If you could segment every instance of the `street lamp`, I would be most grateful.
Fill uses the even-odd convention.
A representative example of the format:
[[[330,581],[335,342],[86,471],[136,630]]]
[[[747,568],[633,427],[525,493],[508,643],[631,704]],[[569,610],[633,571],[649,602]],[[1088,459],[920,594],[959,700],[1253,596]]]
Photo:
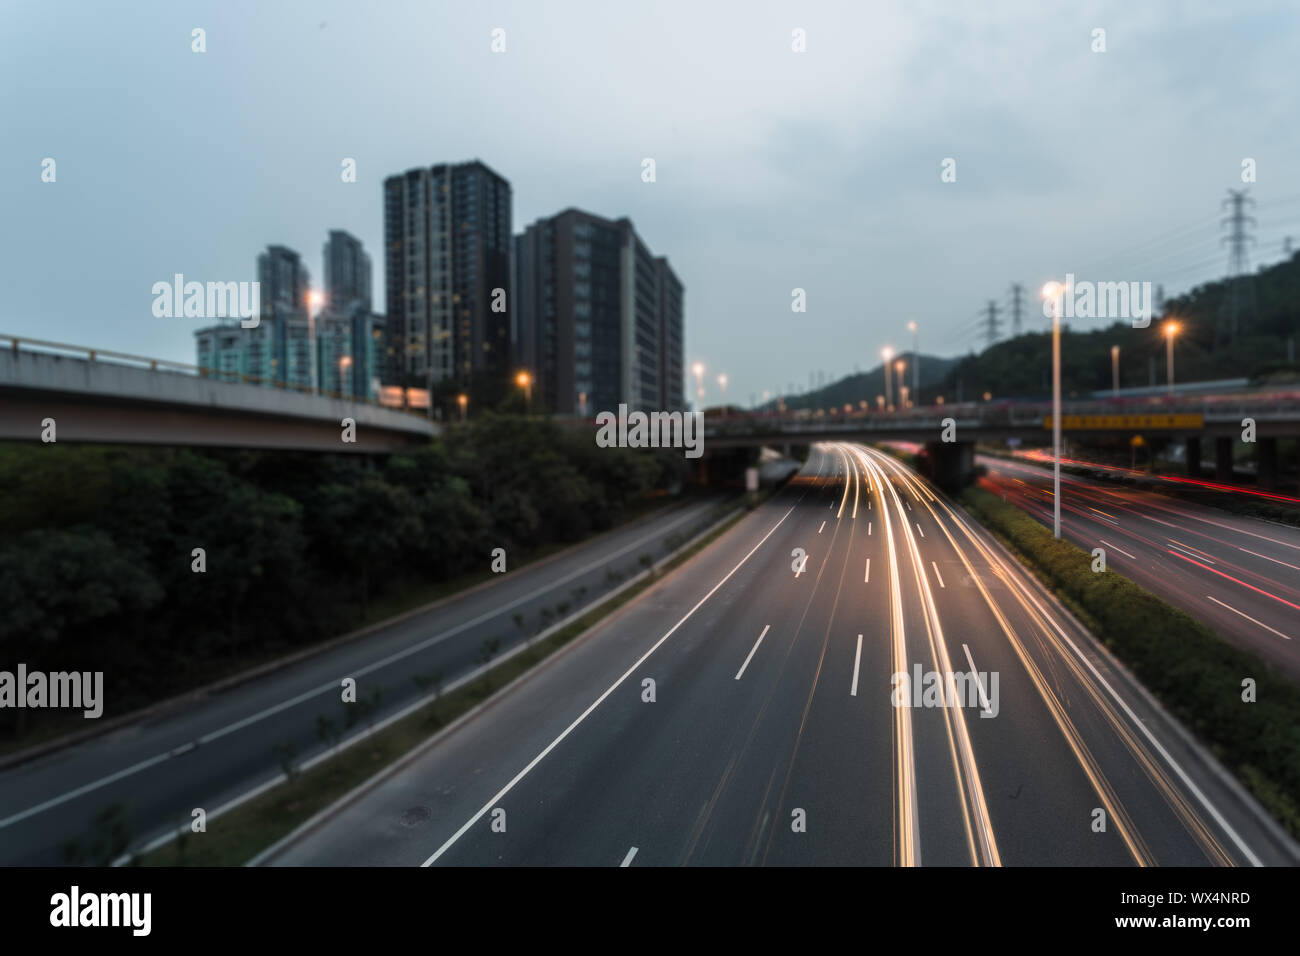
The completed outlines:
[[[315,331],[315,320],[316,308],[323,304],[325,300],[324,294],[315,290],[309,290],[306,294],[310,366],[309,373],[309,384],[313,392],[318,391],[319,377],[317,366],[317,347]]]
[[[692,366],[692,370],[697,382],[697,411],[702,410],[704,395],[703,377],[706,370],[704,364],[697,360]]]
[[[728,380],[726,373],[718,374],[717,380],[721,391],[721,401],[725,411],[726,402],[725,393]]]
[[[1054,538],[1060,539],[1060,470],[1061,448],[1061,394],[1060,371],[1060,316],[1062,285],[1054,280],[1044,285],[1042,292],[1043,297],[1051,302],[1052,335],[1053,412],[1052,416],[1054,469],[1053,482],[1053,524]]]
[[[347,369],[352,365],[352,358],[348,355],[344,355],[339,358],[339,390],[341,394],[347,395],[352,394],[347,387]]]
[[[1120,345],[1112,345],[1110,350],[1112,362],[1112,370],[1113,396],[1117,398],[1119,395],[1120,386],[1119,381],[1119,365]]]
[[[882,349],[882,354],[885,376],[885,400],[887,409],[892,407],[891,361],[893,356],[893,351],[892,347],[887,346]]]
[[[1174,392],[1174,339],[1180,330],[1180,326],[1177,321],[1167,320],[1163,323],[1163,332],[1165,336],[1167,345],[1167,384],[1168,394],[1172,396]]]
[[[913,335],[913,357],[912,380],[912,388],[911,392],[914,401],[920,397],[919,384],[919,342],[918,323],[915,321],[910,321],[907,326]]]
[[[531,401],[531,394],[532,376],[525,370],[520,370],[516,377],[516,384],[525,390],[526,406],[526,412],[530,409]]]
[[[895,374],[895,379],[898,395],[898,405],[901,409],[906,407],[906,398],[905,394],[906,388],[903,384],[905,368],[906,363],[904,359],[900,358],[894,362]]]
[[[457,395],[457,401],[460,411],[461,422],[465,422],[467,415],[467,408],[469,400],[469,396],[463,392]]]

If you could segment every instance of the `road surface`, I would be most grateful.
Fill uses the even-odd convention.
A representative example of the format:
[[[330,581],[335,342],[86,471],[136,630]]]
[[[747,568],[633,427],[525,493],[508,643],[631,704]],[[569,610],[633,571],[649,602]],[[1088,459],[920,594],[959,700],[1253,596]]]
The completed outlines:
[[[1300,680],[1300,528],[1235,515],[1150,492],[1062,474],[1062,535],[1085,550],[1105,549],[1107,565],[1211,627],[1224,638],[1271,661],[1295,680]],[[1048,469],[1017,461],[981,456],[977,460],[989,470],[984,484],[1050,527],[1052,523],[1052,472]]]
[[[273,865],[1059,865],[1220,865],[1295,862],[1296,849],[1198,748],[1153,707],[1072,619],[981,530],[894,459],[857,445],[816,445],[804,470],[779,494],[647,592],[391,771],[381,775],[264,860]],[[912,697],[893,676],[918,668],[968,677],[949,692]]]
[[[124,803],[136,849],[189,821],[194,807],[212,811],[283,776],[277,746],[292,745],[299,760],[307,760],[326,750],[317,732],[318,715],[333,721],[340,733],[360,733],[361,724],[345,732],[340,682],[347,676],[356,679],[358,700],[381,692],[376,722],[433,692],[412,679],[440,672],[445,684],[483,665],[484,640],[500,639],[499,656],[524,639],[512,616],[521,614],[530,633],[541,627],[541,611],[567,601],[571,615],[619,585],[607,572],[616,571],[626,578],[641,570],[640,556],[668,554],[666,536],[695,534],[709,519],[720,499],[711,499],[673,508],[616,530],[545,561],[502,574],[500,580],[251,681],[22,764],[0,771],[0,864],[46,865],[63,863],[62,841],[96,836],[91,820],[107,806]]]

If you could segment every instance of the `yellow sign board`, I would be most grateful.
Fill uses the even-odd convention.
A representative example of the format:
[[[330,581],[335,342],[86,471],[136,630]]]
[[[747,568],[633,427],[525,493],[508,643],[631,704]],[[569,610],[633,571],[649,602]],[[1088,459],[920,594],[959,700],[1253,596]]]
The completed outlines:
[[[1199,413],[1176,413],[1172,414],[1071,415],[1062,415],[1062,430],[1119,430],[1202,429],[1205,417]],[[1043,418],[1043,428],[1050,429],[1054,426],[1050,415]]]

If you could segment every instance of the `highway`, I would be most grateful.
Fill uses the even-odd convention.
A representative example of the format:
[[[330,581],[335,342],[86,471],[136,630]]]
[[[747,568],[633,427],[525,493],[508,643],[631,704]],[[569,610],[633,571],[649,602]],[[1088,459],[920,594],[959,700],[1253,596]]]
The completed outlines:
[[[642,555],[665,556],[670,535],[686,540],[709,522],[722,499],[712,498],[666,509],[429,607],[223,691],[187,698],[143,715],[140,720],[0,771],[0,864],[47,865],[63,863],[62,841],[92,836],[91,819],[108,806],[125,802],[135,850],[190,821],[192,808],[204,807],[213,827],[215,811],[284,777],[276,747],[292,746],[298,761],[314,760],[328,749],[317,733],[317,717],[330,719],[345,738],[363,732],[366,722],[346,729],[340,686],[344,677],[355,678],[359,701],[380,692],[375,724],[414,705],[434,691],[416,681],[440,673],[445,687],[483,666],[484,641],[499,639],[496,659],[525,640],[513,617],[520,614],[530,636],[550,620],[575,615],[617,587],[640,570]],[[111,683],[104,690],[111,705]]]
[[[1108,566],[1210,626],[1224,638],[1268,660],[1300,681],[1300,528],[1235,515],[1154,493],[1062,474],[1062,535],[1084,549],[1104,548]],[[1050,469],[1018,461],[980,456],[977,460],[989,470],[984,486],[1018,505],[1050,528],[1052,521],[1052,475]]]
[[[1110,660],[1087,634],[990,537],[898,462],[860,445],[815,445],[807,465],[785,489],[648,591],[404,761],[342,801],[325,817],[257,862],[273,865],[993,865],[1294,865],[1297,848]],[[925,672],[957,675],[947,692],[934,690]],[[923,680],[913,688],[894,677],[920,668]]]

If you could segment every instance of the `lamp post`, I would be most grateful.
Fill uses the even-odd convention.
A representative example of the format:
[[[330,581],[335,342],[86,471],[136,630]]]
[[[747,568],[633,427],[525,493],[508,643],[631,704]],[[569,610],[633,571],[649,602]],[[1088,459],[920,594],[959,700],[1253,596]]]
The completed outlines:
[[[1174,393],[1174,339],[1180,329],[1179,323],[1171,320],[1166,320],[1163,325],[1163,332],[1165,336],[1167,345],[1167,392],[1171,397]]]
[[[324,302],[324,296],[321,292],[314,290],[308,290],[306,296],[309,348],[309,384],[312,392],[317,392],[319,388],[319,375],[317,367],[317,346],[315,330],[315,309]]]
[[[1110,351],[1111,352],[1112,366],[1113,397],[1118,397],[1120,388],[1119,379],[1119,365],[1120,345],[1112,345]]]
[[[892,409],[891,363],[893,355],[893,348],[887,346],[882,349],[882,354],[885,376],[885,401],[887,409]]]
[[[339,390],[342,395],[350,395],[351,391],[347,385],[347,369],[351,366],[352,362],[351,356],[344,355],[339,358]]]
[[[705,393],[703,383],[703,378],[706,369],[702,362],[697,361],[692,365],[692,370],[695,376],[697,384],[697,403],[696,410],[701,412]]]
[[[728,378],[725,373],[720,373],[717,378],[720,389],[721,396],[722,412],[724,418],[726,415],[726,389]]]
[[[903,383],[906,363],[904,359],[900,358],[894,362],[895,370],[895,379],[898,396],[898,400],[897,404],[899,408],[906,408],[906,398],[905,394],[906,387]]]
[[[526,403],[525,410],[526,414],[529,413],[531,404],[531,394],[532,376],[525,370],[521,370],[516,377],[516,384],[520,387],[524,389]]]
[[[463,392],[457,395],[457,401],[460,411],[460,417],[463,423],[467,417],[467,408],[469,400],[469,396]]]
[[[912,383],[911,395],[913,401],[917,401],[920,396],[919,383],[919,339],[918,324],[915,320],[908,323],[908,329],[912,332],[913,338],[913,350]]]
[[[1060,326],[1061,284],[1054,281],[1043,286],[1042,295],[1051,302],[1052,332],[1052,358],[1053,392],[1052,407],[1054,472],[1053,477],[1053,526],[1054,538],[1060,539],[1060,470],[1061,448],[1061,394],[1060,371]]]

